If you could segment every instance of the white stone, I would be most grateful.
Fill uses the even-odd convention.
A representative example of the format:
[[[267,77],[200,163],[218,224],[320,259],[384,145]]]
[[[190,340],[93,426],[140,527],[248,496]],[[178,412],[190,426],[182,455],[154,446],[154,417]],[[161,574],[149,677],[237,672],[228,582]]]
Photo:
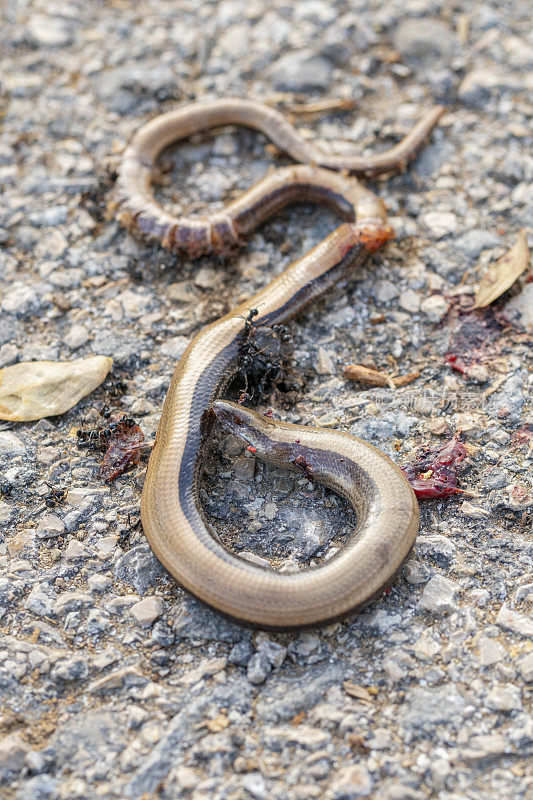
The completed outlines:
[[[122,614],[123,611],[130,608],[139,601],[138,595],[120,595],[112,598],[105,606],[105,611],[113,615],[117,615]]]
[[[13,363],[17,360],[19,352],[19,348],[14,344],[10,343],[6,343],[0,347],[0,368],[7,366]]]
[[[486,699],[486,703],[489,708],[500,711],[509,712],[515,710],[520,710],[522,706],[520,691],[518,687],[511,684],[500,686],[494,686],[490,691]]]
[[[96,544],[96,548],[98,556],[100,559],[104,560],[108,558],[112,555],[115,550],[117,542],[117,536],[111,535],[99,539]]]
[[[270,563],[267,559],[261,557],[254,553],[250,551],[239,551],[239,557],[245,560],[263,567],[268,567]]]
[[[419,293],[411,289],[407,289],[400,294],[399,299],[399,304],[401,308],[408,312],[413,313],[417,313],[420,309],[420,297]]]
[[[496,641],[488,637],[481,637],[479,641],[479,660],[480,666],[485,667],[493,665],[502,659],[505,654],[504,648]]]
[[[163,613],[164,607],[163,601],[157,597],[146,597],[133,605],[130,609],[131,614],[142,627],[147,627],[152,625],[159,616]]]
[[[444,237],[457,231],[458,227],[458,221],[456,215],[450,212],[431,211],[422,216],[422,223],[434,237],[439,239]]]
[[[88,341],[89,337],[89,332],[86,327],[80,324],[74,324],[66,335],[64,340],[67,345],[73,350],[77,349]]]
[[[41,518],[36,531],[37,537],[41,539],[54,538],[62,535],[65,531],[65,525],[61,519],[55,514],[48,514]]]
[[[490,599],[490,594],[488,590],[483,588],[477,588],[469,591],[469,596],[477,607],[482,607],[486,606]]]
[[[4,311],[18,316],[27,314],[37,310],[41,304],[38,293],[34,287],[25,285],[20,282],[16,282],[10,291],[5,293],[1,302],[1,306]]]
[[[440,322],[446,314],[449,308],[449,305],[441,294],[434,294],[423,300],[420,305],[420,309],[428,318],[431,322],[436,323]]]
[[[397,297],[399,293],[397,288],[393,282],[386,279],[377,280],[372,290],[372,293],[378,304],[386,303]]]
[[[18,775],[23,766],[26,755],[30,749],[29,745],[22,739],[18,733],[14,733],[4,737],[0,741],[0,782],[8,782],[12,776]]]
[[[463,758],[467,761],[475,762],[503,754],[506,746],[505,740],[499,733],[492,733],[490,734],[483,734],[472,737],[469,742],[469,747],[463,751]]]
[[[117,301],[121,303],[125,316],[130,319],[137,319],[147,313],[151,304],[151,298],[149,294],[144,292],[127,289],[120,294],[117,298]]]
[[[30,421],[64,413],[78,403],[80,399],[93,391],[103,382],[113,363],[111,358],[103,356],[93,356],[68,362],[39,361],[18,363],[0,370],[0,419],[12,421]]]
[[[325,26],[335,21],[337,17],[337,12],[329,3],[322,0],[306,0],[306,2],[294,4],[294,20],[310,20],[322,26]]]
[[[458,91],[458,95],[460,99],[467,102],[475,107],[479,107],[489,96],[492,91],[502,85],[502,78],[495,72],[484,68],[473,70],[466,75],[459,87]]]
[[[111,578],[109,576],[97,573],[89,576],[87,582],[89,590],[93,593],[98,593],[103,592],[110,588],[112,584]]]
[[[433,660],[437,653],[441,650],[441,646],[431,634],[427,631],[425,631],[414,645],[414,653],[419,659],[428,661]]]
[[[168,339],[162,343],[160,350],[161,354],[179,360],[187,347],[189,342],[188,338],[184,336],[176,336]]]
[[[171,774],[179,788],[186,790],[191,790],[199,783],[199,776],[197,772],[189,766],[181,765],[176,767],[172,770]]]
[[[520,602],[525,599],[533,596],[533,583],[529,583],[521,585],[517,588],[516,595],[516,601]]]
[[[4,526],[9,524],[15,515],[15,508],[11,505],[5,502],[0,500],[0,525]]]
[[[79,559],[88,558],[89,552],[83,543],[75,539],[70,541],[67,547],[64,552],[65,560],[70,561],[74,561]]]
[[[369,796],[372,790],[373,781],[369,772],[363,765],[357,764],[343,767],[338,771],[337,776],[332,782],[331,789],[335,800],[351,800],[356,798]]]
[[[27,449],[21,439],[14,434],[8,431],[0,431],[0,456],[2,459],[11,458],[14,456],[22,455]]]
[[[529,616],[520,613],[511,609],[505,604],[503,604],[496,619],[496,624],[517,634],[533,638],[533,619]]]
[[[454,610],[456,606],[454,598],[459,587],[456,583],[440,575],[434,575],[428,582],[425,587],[419,603],[419,607],[437,615],[447,614]]]
[[[194,284],[200,288],[205,289],[213,288],[221,282],[221,274],[211,267],[202,267],[196,274],[194,280]]]
[[[533,682],[533,651],[519,659],[517,663],[523,680],[527,683]]]
[[[57,597],[55,593],[51,587],[45,584],[36,583],[33,587],[24,604],[27,610],[41,617],[46,617],[52,615]]]
[[[71,40],[71,36],[66,26],[65,20],[60,17],[54,17],[39,13],[31,15],[29,21],[28,30],[31,38],[37,45],[52,47],[61,47],[67,45]]]
[[[490,515],[490,511],[475,505],[465,500],[461,505],[459,511],[465,516],[474,519],[482,519],[486,518]]]
[[[316,372],[320,375],[331,375],[335,374],[335,368],[334,363],[332,357],[323,347],[319,347],[318,351],[317,358]]]
[[[383,664],[383,668],[385,672],[392,682],[396,682],[402,680],[407,674],[405,669],[399,664],[397,660],[391,657],[389,657],[384,659]]]

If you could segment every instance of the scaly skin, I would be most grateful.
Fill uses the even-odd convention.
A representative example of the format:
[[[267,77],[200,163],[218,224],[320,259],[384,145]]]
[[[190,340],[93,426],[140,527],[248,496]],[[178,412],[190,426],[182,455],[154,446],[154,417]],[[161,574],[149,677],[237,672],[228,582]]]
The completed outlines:
[[[405,168],[418,152],[444,110],[442,106],[435,106],[427,112],[406,137],[393,148],[373,156],[337,156],[327,153],[316,145],[302,138],[298,131],[281,113],[266,105],[246,100],[228,98],[215,101],[188,105],[157,117],[141,127],[124,153],[119,169],[115,193],[110,208],[130,230],[160,241],[165,248],[193,259],[206,253],[230,253],[250,231],[289,203],[300,202],[319,203],[335,209],[344,219],[352,219],[351,183],[331,170],[368,177]],[[176,216],[166,211],[155,200],[151,184],[156,160],[164,148],[195,133],[226,125],[237,125],[260,131],[278,147],[302,165],[276,170],[219,212],[206,217],[189,218]]]
[[[332,158],[304,140],[282,115],[266,106],[237,99],[192,105],[157,118],[142,128],[124,154],[114,204],[120,217],[133,229],[160,239],[165,246],[193,258],[205,252],[226,252],[243,236],[288,203],[306,201],[326,204],[350,222],[342,225],[255,296],[203,330],[192,340],[176,369],[169,387],[140,502],[143,526],[150,545],[161,562],[184,587],[221,612],[247,624],[269,628],[291,628],[329,622],[363,606],[389,584],[409,554],[418,532],[419,516],[415,495],[402,472],[379,450],[347,433],[285,424],[219,399],[238,369],[250,309],[258,309],[253,322],[261,327],[285,322],[353,270],[392,236],[381,201],[355,180],[330,172],[335,169],[373,175],[401,168],[413,157],[443,111],[434,107],[396,148],[371,158]],[[215,416],[254,447],[258,456],[272,463],[302,470],[346,498],[356,510],[357,525],[348,541],[332,559],[298,574],[277,573],[242,560],[223,546],[205,519],[198,498],[198,479],[202,469],[204,444]],[[151,188],[152,166],[164,147],[195,132],[228,124],[238,124],[260,130],[282,149],[305,164],[276,170],[220,213],[196,220],[173,217],[155,202]]]

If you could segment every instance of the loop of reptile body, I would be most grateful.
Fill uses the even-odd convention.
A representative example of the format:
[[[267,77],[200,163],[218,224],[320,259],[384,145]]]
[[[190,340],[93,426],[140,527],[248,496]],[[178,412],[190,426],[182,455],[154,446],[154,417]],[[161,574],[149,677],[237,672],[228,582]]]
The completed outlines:
[[[245,407],[219,399],[239,369],[250,309],[259,309],[253,326],[273,326],[294,317],[305,305],[342,279],[392,236],[381,201],[357,181],[331,170],[341,170],[369,176],[404,168],[418,151],[444,109],[433,107],[393,150],[370,157],[334,157],[305,140],[280,113],[264,105],[236,99],[193,104],[155,118],[140,129],[124,153],[112,207],[131,230],[159,239],[165,247],[191,258],[210,252],[225,252],[249,232],[290,202],[314,202],[328,206],[347,221],[307,254],[287,268],[264,289],[195,336],[177,366],[167,394],[142,493],[141,512],[144,531],[156,556],[179,583],[207,604],[241,622],[267,628],[283,629],[329,622],[361,607],[388,586],[413,547],[419,525],[418,505],[409,483],[395,464],[375,447],[344,432],[278,422]],[[215,417],[252,447],[258,457],[273,465],[305,470],[306,474],[347,499],[356,511],[357,524],[344,546],[329,560],[298,573],[278,573],[243,560],[224,547],[204,516],[198,495],[204,447]],[[175,217],[155,202],[151,181],[156,159],[165,147],[196,132],[232,124],[258,129],[292,157],[306,163],[274,171],[222,211],[201,219]]]

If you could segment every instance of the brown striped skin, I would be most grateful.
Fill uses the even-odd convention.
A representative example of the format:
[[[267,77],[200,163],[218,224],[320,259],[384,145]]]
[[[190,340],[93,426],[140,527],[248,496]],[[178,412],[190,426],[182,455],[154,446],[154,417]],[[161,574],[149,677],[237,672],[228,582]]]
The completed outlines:
[[[284,117],[268,107],[235,99],[207,104],[197,104],[157,118],[141,129],[124,155],[115,202],[119,215],[134,229],[160,239],[166,247],[192,257],[211,251],[223,252],[287,203],[305,200],[326,205],[348,220],[310,252],[294,263],[255,296],[200,332],[191,342],[172,376],[145,481],[141,504],[142,523],[148,540],[158,559],[182,585],[206,603],[230,617],[255,626],[279,629],[320,624],[343,617],[366,603],[388,585],[406,559],[414,543],[419,525],[418,504],[404,474],[383,454],[365,442],[342,432],[274,422],[250,410],[219,400],[238,368],[245,321],[250,309],[259,309],[253,323],[262,326],[285,322],[351,272],[392,236],[381,201],[356,181],[330,171],[345,168],[371,175],[402,167],[413,156],[443,111],[434,108],[396,148],[373,158],[333,159],[304,141]],[[356,510],[357,525],[348,541],[332,559],[297,574],[277,573],[242,560],[222,545],[202,512],[198,492],[205,443],[215,416],[256,448],[258,456],[272,463],[302,470],[346,498]],[[256,128],[299,161],[312,162],[275,171],[224,210],[202,220],[176,218],[164,211],[154,200],[150,184],[154,160],[165,146],[192,133],[231,123]]]
[[[115,195],[110,207],[127,227],[148,237],[159,240],[165,248],[192,258],[205,254],[231,252],[242,238],[268,217],[289,203],[298,202],[317,202],[339,210],[339,198],[348,184],[344,179],[332,175],[331,170],[347,172],[362,176],[373,176],[405,168],[407,164],[417,153],[444,110],[440,105],[430,109],[403,140],[391,149],[373,156],[333,156],[301,137],[296,128],[278,111],[265,105],[246,100],[230,98],[211,102],[195,103],[157,117],[141,127],[124,153],[118,175]],[[151,183],[156,160],[164,148],[195,133],[231,124],[251,128],[263,133],[278,147],[304,166],[278,170],[261,181],[222,211],[203,218],[178,217],[166,211],[155,200]]]

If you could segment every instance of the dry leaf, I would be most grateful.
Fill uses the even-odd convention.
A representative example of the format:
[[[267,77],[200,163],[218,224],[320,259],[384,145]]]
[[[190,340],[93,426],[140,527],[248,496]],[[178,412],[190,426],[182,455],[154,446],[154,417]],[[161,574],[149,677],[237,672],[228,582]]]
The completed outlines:
[[[390,388],[396,388],[404,386],[412,382],[420,376],[420,371],[416,370],[413,372],[402,376],[394,377],[388,375],[387,373],[365,367],[362,365],[347,365],[345,368],[345,377],[367,384],[375,386],[387,386]]]
[[[113,363],[113,358],[102,356],[75,359],[70,362],[55,362],[47,361],[21,362],[0,370],[0,419],[12,421],[31,421],[64,413],[78,403],[80,399],[93,391],[103,382]]]
[[[343,690],[350,696],[361,701],[371,703],[374,695],[376,694],[376,690],[371,687],[372,691],[361,686],[355,684],[351,681],[343,681]]]
[[[508,290],[527,267],[529,262],[529,252],[525,230],[521,230],[514,246],[495,263],[491,265],[483,277],[475,294],[474,309],[486,307]]]

